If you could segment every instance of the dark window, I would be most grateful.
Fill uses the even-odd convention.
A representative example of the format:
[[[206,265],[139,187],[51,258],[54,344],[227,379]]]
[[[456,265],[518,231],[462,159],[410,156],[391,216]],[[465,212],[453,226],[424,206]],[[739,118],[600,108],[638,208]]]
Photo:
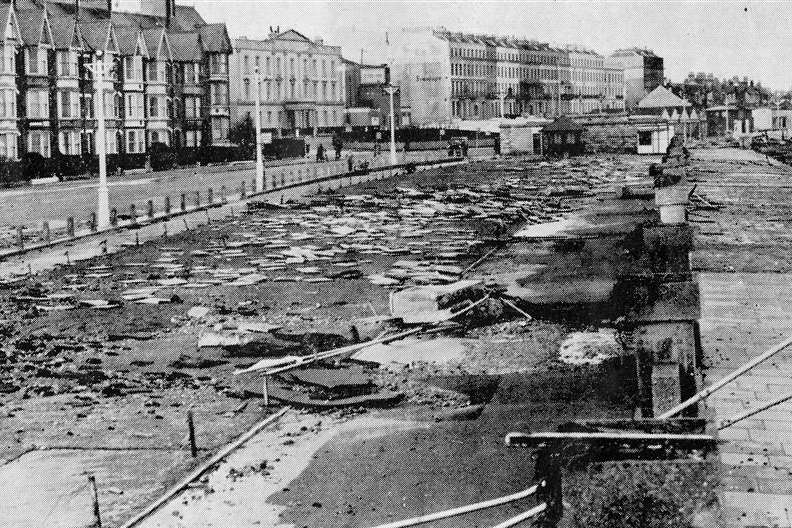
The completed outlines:
[[[638,144],[641,146],[652,146],[652,131],[639,131],[638,140]]]

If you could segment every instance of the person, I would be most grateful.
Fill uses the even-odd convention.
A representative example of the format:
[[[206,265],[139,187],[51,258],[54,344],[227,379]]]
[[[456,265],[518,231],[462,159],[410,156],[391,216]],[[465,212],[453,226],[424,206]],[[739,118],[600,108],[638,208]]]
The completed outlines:
[[[322,144],[319,144],[317,148],[316,155],[316,161],[319,162],[324,161],[325,157],[324,152],[324,148]]]
[[[336,134],[332,139],[332,145],[335,151],[336,157],[336,161],[340,160],[341,156],[341,152],[343,147],[343,142],[340,136]]]
[[[347,158],[348,172],[352,172],[354,167],[354,164],[353,157],[350,153]]]

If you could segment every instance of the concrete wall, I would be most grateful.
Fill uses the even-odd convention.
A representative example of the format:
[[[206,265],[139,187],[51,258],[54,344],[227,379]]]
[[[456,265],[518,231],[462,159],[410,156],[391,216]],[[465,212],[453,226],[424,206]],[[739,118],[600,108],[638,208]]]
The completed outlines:
[[[541,142],[541,127],[507,126],[501,126],[501,151],[503,155],[514,154],[541,154],[541,146],[538,150],[534,148],[534,136],[537,134]]]

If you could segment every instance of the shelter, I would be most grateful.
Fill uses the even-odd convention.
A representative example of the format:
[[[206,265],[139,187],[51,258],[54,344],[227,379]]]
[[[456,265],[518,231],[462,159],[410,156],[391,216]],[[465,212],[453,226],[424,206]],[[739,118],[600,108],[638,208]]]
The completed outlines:
[[[582,138],[584,127],[567,116],[561,116],[543,128],[542,133],[543,137],[544,151],[546,155],[559,156],[569,156],[580,155],[584,153],[584,145]]]

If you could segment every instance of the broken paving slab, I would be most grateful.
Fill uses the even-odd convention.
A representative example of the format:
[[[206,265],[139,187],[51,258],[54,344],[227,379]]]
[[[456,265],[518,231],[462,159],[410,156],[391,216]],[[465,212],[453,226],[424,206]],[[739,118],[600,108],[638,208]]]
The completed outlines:
[[[305,368],[289,372],[285,377],[290,380],[305,385],[312,386],[349,396],[367,394],[373,390],[375,384],[370,374],[361,369],[340,368],[335,369]]]
[[[367,347],[353,354],[350,359],[361,362],[378,364],[384,366],[390,366],[394,365],[407,366],[419,362],[440,364],[463,359],[467,350],[464,340],[451,338],[421,339],[408,338],[401,341],[388,344],[378,344]]]
[[[467,298],[466,293],[471,293],[481,286],[481,280],[463,280],[444,285],[433,285],[412,287],[392,292],[390,296],[390,305],[391,315],[401,319],[406,324],[432,323],[447,320],[453,313],[450,308],[441,308],[441,306],[450,306]],[[478,294],[477,298],[483,297],[484,294]]]

